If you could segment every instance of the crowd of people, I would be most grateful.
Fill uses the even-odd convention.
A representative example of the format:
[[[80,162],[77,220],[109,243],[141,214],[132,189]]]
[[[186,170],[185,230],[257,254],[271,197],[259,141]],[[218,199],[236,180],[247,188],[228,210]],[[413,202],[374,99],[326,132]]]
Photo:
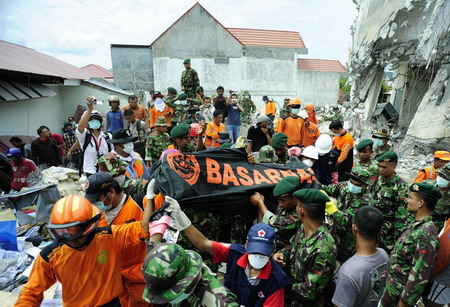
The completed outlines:
[[[62,283],[64,305],[70,306],[269,306],[414,306],[421,300],[427,306],[441,306],[450,303],[450,222],[446,224],[450,214],[450,152],[435,151],[434,164],[421,169],[413,183],[408,184],[395,173],[398,157],[389,143],[389,130],[381,127],[374,130],[370,139],[356,141],[339,118],[329,123],[329,131],[320,131],[313,104],[303,106],[299,98],[287,98],[279,113],[273,99],[264,95],[265,112],[257,117],[246,136],[240,136],[240,126],[249,124],[256,108],[248,91],[240,95],[232,91],[226,98],[224,88],[219,85],[215,98],[205,96],[197,74],[187,58],[181,80],[181,92],[170,86],[166,95],[154,90],[149,110],[139,103],[137,96],[130,96],[127,105],[121,109],[118,96],[109,96],[110,109],[105,118],[94,108],[96,100],[92,95],[87,98],[88,108],[77,124],[70,122],[64,124],[64,136],[53,133],[44,125],[38,129],[39,138],[27,147],[16,137],[10,140],[14,146],[7,153],[13,167],[12,189],[18,191],[25,187],[27,174],[37,171],[35,165],[63,165],[70,160],[87,178],[85,197],[70,195],[55,202],[47,229],[56,241],[43,249],[17,302],[16,306],[38,306],[43,298],[43,292],[57,281]],[[286,176],[274,186],[273,196],[277,201],[276,211],[257,187],[248,198],[248,206],[258,212],[250,221],[236,215],[227,219],[219,214],[183,208],[173,195],[165,195],[158,188],[159,178],[154,175],[164,156],[173,153],[189,154],[209,150],[236,150],[247,154],[247,163],[285,164],[298,159],[302,168],[312,171],[314,184],[304,189],[298,176]],[[223,220],[244,230],[244,236],[233,236]]]

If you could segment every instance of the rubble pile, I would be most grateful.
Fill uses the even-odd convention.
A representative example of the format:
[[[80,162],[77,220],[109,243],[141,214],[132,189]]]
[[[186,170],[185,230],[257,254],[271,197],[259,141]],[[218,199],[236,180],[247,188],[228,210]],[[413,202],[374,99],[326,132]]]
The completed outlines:
[[[418,173],[422,168],[433,164],[434,159],[433,154],[428,155],[418,154],[414,154],[414,152],[410,155],[404,156],[400,159],[396,169],[397,174],[404,180],[409,183],[412,183],[416,177]]]
[[[42,183],[48,183],[55,184],[57,187],[62,197],[68,196],[70,194],[74,194],[82,196],[84,195],[80,191],[80,177],[78,171],[69,168],[59,167],[53,166],[49,168],[42,171]]]

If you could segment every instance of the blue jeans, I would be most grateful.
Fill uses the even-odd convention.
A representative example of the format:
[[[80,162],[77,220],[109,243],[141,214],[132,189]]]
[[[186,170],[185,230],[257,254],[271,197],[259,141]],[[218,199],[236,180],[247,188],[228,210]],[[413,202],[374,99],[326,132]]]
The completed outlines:
[[[236,143],[237,139],[239,135],[240,130],[240,126],[238,125],[227,125],[227,131],[229,134],[233,144]]]

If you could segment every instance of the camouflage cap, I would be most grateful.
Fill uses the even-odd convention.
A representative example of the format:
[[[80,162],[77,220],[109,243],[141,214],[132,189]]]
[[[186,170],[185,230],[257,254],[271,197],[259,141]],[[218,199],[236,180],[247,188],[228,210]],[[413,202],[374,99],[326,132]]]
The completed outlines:
[[[158,117],[156,122],[155,125],[156,126],[168,126],[167,121],[166,123],[166,118],[164,117]]]
[[[367,185],[369,184],[371,175],[368,171],[364,169],[359,166],[355,166],[351,171],[352,172],[347,173],[350,177],[352,179]]]
[[[420,194],[433,199],[438,200],[443,197],[441,193],[436,186],[428,184],[422,183],[413,183],[409,188],[410,191],[416,193]]]
[[[191,59],[187,58],[183,61],[183,64],[186,64],[191,62]]]
[[[369,148],[366,147],[370,147],[371,150],[373,147],[373,140],[369,139],[363,139],[365,140],[361,140],[356,147],[356,150],[359,151],[364,150]]]
[[[390,134],[388,130],[389,129],[383,128],[377,128],[376,130],[372,132],[372,137],[379,138],[390,138]]]
[[[272,146],[268,145],[262,146],[259,152],[255,157],[256,160],[261,163],[275,163],[278,159],[275,150]]]
[[[180,93],[178,96],[178,100],[186,100],[188,97],[189,96],[185,93]]]
[[[437,170],[437,174],[442,176],[443,177],[448,180],[450,180],[450,163],[447,164],[443,167]]]
[[[287,145],[288,138],[286,134],[282,133],[277,133],[273,135],[271,143],[272,147],[276,150],[277,150],[281,149]]]
[[[377,160],[379,162],[393,162],[397,163],[398,161],[398,157],[396,153],[387,151],[389,152],[387,152],[383,153]]]
[[[249,95],[250,94],[248,90],[246,90],[242,93],[245,95]]]
[[[298,177],[294,176],[290,176],[283,178],[275,187],[273,191],[273,196],[275,197],[279,197],[286,194],[291,194],[293,193],[300,188],[300,181]]]
[[[330,201],[330,199],[327,195],[316,189],[312,189],[310,188],[308,189],[301,189],[295,192],[294,191],[294,196],[300,201],[304,204],[307,205],[317,207],[324,207],[325,209],[325,204]]]
[[[167,89],[168,93],[170,93],[176,95],[177,94],[177,90],[176,89],[172,87],[168,87]]]
[[[186,124],[178,124],[171,130],[170,135],[172,138],[176,138],[184,136],[190,133],[190,125]]]
[[[157,304],[166,304],[171,302],[184,293],[187,288],[193,283],[201,271],[202,267],[202,260],[200,255],[194,251],[186,250],[176,244],[170,244],[164,243],[156,247],[149,252],[146,257],[142,269],[143,276],[146,282],[146,286],[143,293],[143,299],[149,302]]]
[[[197,93],[201,91],[202,89],[203,91],[203,87],[201,86],[197,86],[195,92]]]

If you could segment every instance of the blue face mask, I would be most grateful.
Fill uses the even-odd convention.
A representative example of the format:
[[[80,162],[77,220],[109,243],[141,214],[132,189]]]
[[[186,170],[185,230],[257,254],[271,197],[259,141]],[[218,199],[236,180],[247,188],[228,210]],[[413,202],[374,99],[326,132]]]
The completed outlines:
[[[355,194],[360,194],[362,191],[362,187],[360,187],[353,185],[349,180],[348,182],[348,189],[350,193]]]
[[[96,130],[100,128],[101,126],[101,125],[100,121],[96,120],[90,120],[88,123],[90,129],[94,129]]]
[[[438,176],[437,177],[436,182],[438,186],[438,187],[443,189],[447,187],[450,182],[450,181],[442,177]]]
[[[374,142],[375,146],[380,147],[384,145],[384,141],[381,139],[375,139]]]
[[[185,100],[180,100],[179,103],[180,101],[180,105],[187,105],[187,101]]]
[[[74,133],[72,129],[70,129],[66,131],[69,135],[73,135],[73,133]]]

